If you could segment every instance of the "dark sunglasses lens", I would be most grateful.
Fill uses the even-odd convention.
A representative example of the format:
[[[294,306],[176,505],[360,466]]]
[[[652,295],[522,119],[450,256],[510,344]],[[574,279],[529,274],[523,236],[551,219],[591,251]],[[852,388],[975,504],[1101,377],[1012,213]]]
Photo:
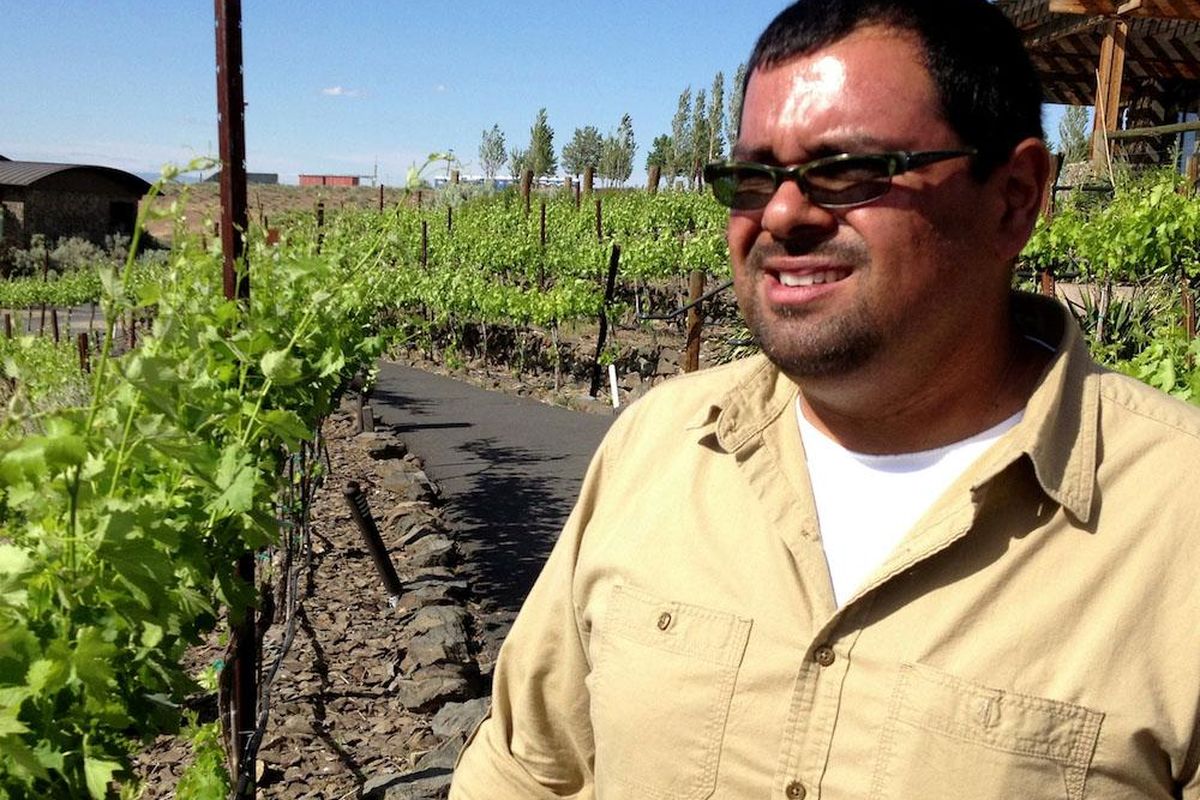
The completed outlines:
[[[750,210],[762,208],[769,202],[776,189],[775,181],[773,175],[765,169],[758,169],[751,167],[730,167],[713,176],[712,183],[714,193],[720,203],[737,210]]]
[[[845,159],[815,166],[805,172],[803,178],[807,192],[812,202],[825,206],[853,206],[871,201],[888,192],[893,167],[887,158],[863,157]]]

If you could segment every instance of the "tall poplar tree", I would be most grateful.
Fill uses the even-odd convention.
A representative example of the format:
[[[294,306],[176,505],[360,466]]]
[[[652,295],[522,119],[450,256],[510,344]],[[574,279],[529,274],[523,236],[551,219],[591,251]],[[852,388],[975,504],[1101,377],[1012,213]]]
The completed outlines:
[[[546,108],[542,107],[538,112],[530,132],[530,145],[527,152],[528,163],[527,168],[531,169],[535,177],[542,177],[552,175],[557,171],[557,162],[553,142],[554,133],[548,122]]]
[[[491,130],[483,130],[479,153],[479,158],[485,178],[493,179],[507,159],[505,137],[498,124],[494,124]]]
[[[711,91],[708,119],[709,136],[708,149],[706,161],[711,161],[723,158],[725,153],[725,135],[726,123],[724,103],[724,77],[723,72],[719,71],[715,75]]]
[[[740,126],[743,101],[744,86],[746,75],[746,65],[743,61],[738,67],[733,78],[729,99],[728,140],[731,145],[736,141]]]
[[[705,90],[701,89],[696,93],[692,120],[693,148],[689,165],[688,180],[689,186],[694,186],[702,180],[700,176],[700,168],[706,162],[710,143],[707,98]]]
[[[582,174],[588,166],[598,169],[602,155],[603,137],[595,126],[587,126],[583,128],[576,128],[570,142],[563,147],[562,154],[562,167],[567,174],[578,176]]]
[[[689,173],[692,150],[691,102],[691,88],[687,87],[681,94],[678,101],[677,110],[672,120],[672,128],[671,137],[673,145],[669,168],[669,175],[671,179]]]

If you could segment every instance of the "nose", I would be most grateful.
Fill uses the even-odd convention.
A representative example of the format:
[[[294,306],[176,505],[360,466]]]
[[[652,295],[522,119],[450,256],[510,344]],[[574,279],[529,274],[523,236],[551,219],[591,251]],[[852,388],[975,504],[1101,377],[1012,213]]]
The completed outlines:
[[[804,193],[796,181],[788,179],[777,189],[762,212],[761,227],[768,232],[777,240],[790,240],[805,236],[816,236],[836,230],[838,219],[832,212],[813,203]]]

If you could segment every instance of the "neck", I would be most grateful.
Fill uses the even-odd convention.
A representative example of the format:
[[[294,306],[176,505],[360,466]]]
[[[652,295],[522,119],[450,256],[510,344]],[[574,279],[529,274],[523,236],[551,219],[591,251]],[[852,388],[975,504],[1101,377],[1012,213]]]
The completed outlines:
[[[856,452],[881,454],[915,452],[949,445],[992,427],[1023,408],[1052,354],[1013,333],[1006,317],[994,336],[962,342],[941,357],[925,357],[920,364],[869,364],[852,374],[828,378],[800,380],[803,413],[808,421],[843,446]]]

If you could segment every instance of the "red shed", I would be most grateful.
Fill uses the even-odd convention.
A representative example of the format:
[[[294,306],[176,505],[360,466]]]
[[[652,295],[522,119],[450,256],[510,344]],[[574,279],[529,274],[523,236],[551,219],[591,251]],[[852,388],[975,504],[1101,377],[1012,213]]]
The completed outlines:
[[[324,175],[302,174],[299,177],[299,185],[304,186],[320,185],[335,186],[359,186],[359,176],[349,175]]]

